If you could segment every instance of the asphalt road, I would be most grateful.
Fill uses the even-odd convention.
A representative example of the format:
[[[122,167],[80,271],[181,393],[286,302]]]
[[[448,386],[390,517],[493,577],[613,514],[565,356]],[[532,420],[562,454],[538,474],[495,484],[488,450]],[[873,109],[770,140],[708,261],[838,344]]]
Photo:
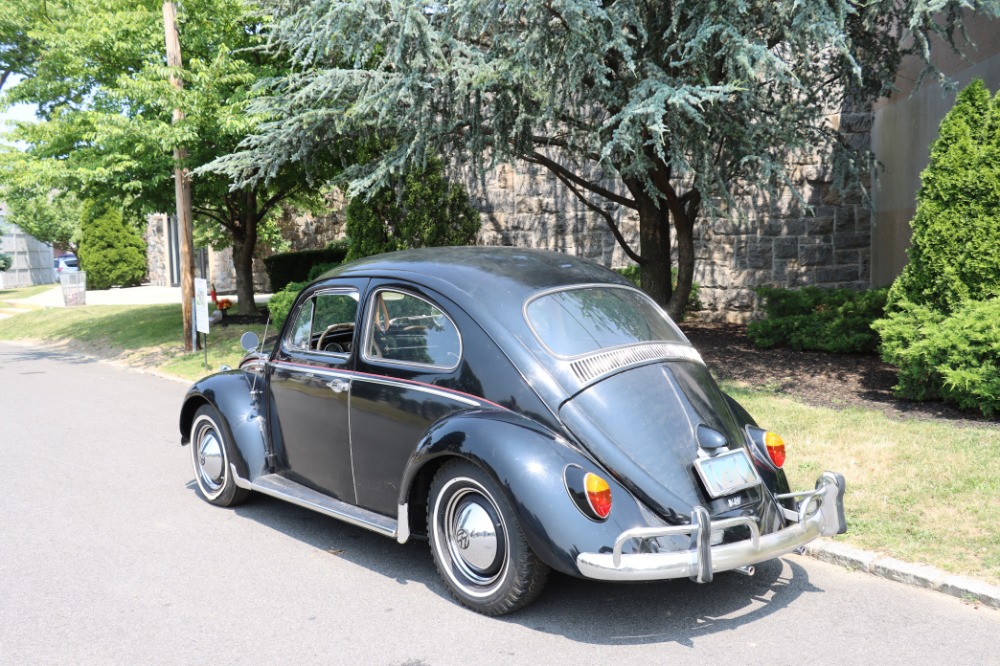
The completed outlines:
[[[195,491],[188,450],[179,446],[176,418],[185,385],[80,357],[0,343],[0,664],[409,664],[771,664],[1000,664],[1000,612],[793,555],[761,566],[753,579],[727,573],[706,587],[683,581],[656,584],[612,585],[554,576],[539,600],[520,613],[497,619],[482,617],[454,604],[436,574],[425,542],[400,546],[391,540],[261,496],[234,510],[211,507]]]

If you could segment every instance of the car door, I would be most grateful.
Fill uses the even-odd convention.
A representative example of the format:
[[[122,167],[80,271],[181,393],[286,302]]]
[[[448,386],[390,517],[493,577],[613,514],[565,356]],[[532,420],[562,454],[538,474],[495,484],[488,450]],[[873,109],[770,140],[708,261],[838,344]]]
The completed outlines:
[[[462,371],[462,335],[442,299],[403,285],[383,284],[373,286],[368,297],[363,333],[359,335],[357,355],[359,372],[351,386],[351,431],[357,502],[359,506],[388,515],[396,514],[399,495],[399,483],[408,460],[429,426],[448,413],[480,406],[482,401],[471,395],[442,386],[457,383]]]
[[[342,280],[316,288],[299,302],[291,314],[273,362],[269,364],[269,401],[271,413],[271,434],[279,474],[345,502],[356,503],[352,467],[349,422],[349,402],[355,355],[356,326],[360,313],[359,305],[367,280]]]

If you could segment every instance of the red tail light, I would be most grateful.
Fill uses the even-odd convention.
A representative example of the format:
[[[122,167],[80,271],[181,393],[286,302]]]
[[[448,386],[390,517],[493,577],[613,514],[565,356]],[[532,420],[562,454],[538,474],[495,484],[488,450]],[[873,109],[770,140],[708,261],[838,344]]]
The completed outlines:
[[[765,436],[765,444],[767,452],[772,462],[776,467],[781,468],[786,458],[785,445],[783,439],[775,433],[768,431]]]
[[[611,492],[609,485],[603,478],[591,473],[587,473],[584,479],[587,498],[591,508],[602,519],[607,517],[610,513],[612,501]]]

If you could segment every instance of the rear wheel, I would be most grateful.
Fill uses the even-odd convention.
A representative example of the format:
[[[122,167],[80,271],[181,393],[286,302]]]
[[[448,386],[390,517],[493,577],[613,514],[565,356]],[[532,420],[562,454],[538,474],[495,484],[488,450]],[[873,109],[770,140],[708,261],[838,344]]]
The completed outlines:
[[[208,502],[220,506],[232,506],[242,502],[249,496],[249,491],[236,485],[230,466],[230,456],[231,446],[227,431],[217,410],[210,405],[204,405],[196,411],[191,430],[190,442],[195,478],[202,495]]]
[[[521,608],[537,597],[545,583],[549,569],[531,550],[504,495],[487,473],[472,463],[463,460],[448,463],[439,470],[432,483],[428,508],[428,531],[430,544],[436,567],[453,595],[463,604],[476,611],[489,615],[500,615]]]

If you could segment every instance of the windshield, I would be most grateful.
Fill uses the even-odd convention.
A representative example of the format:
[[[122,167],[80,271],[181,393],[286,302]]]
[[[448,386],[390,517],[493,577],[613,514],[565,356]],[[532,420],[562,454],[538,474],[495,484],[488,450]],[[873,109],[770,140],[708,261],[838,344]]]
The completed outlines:
[[[528,302],[525,308],[525,315],[536,336],[552,354],[562,357],[581,356],[605,349],[652,342],[686,342],[685,338],[653,301],[639,291],[624,287],[593,286],[557,291],[540,296]]]

